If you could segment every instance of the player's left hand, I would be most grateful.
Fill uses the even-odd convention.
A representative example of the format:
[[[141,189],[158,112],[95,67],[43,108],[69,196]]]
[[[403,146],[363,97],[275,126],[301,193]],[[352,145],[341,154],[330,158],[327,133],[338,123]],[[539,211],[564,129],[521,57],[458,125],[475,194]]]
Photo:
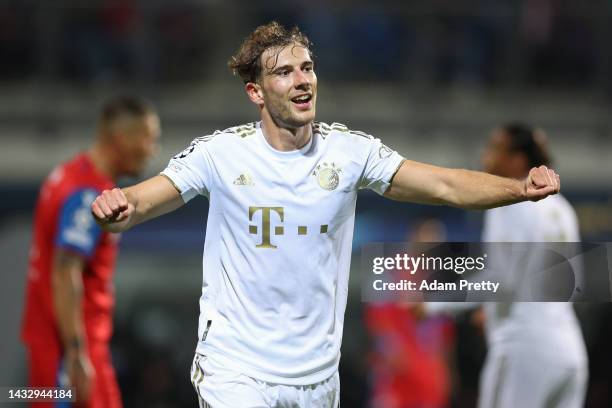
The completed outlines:
[[[524,182],[525,186],[526,198],[531,201],[538,201],[550,195],[558,193],[560,189],[560,177],[554,170],[550,169],[543,165],[541,166],[532,168]]]
[[[85,404],[89,401],[94,382],[94,378],[96,374],[90,359],[86,352],[79,350],[68,350],[65,355],[64,360],[64,367],[68,376],[68,380],[70,385],[75,388],[77,407]]]

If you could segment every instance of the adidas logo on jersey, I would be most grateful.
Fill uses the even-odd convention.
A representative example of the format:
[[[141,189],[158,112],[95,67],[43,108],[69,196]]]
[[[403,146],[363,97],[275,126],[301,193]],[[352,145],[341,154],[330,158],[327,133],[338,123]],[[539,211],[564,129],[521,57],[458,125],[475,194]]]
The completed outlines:
[[[253,186],[254,184],[251,178],[248,174],[242,174],[232,183],[235,185],[249,186]]]

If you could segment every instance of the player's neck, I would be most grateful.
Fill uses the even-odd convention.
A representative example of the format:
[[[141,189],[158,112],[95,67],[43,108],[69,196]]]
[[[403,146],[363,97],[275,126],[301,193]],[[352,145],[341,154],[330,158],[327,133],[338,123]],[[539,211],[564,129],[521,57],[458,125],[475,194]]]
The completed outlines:
[[[109,149],[105,146],[99,143],[95,143],[86,153],[92,162],[95,169],[100,173],[105,175],[113,180],[117,179],[119,175],[114,165],[113,160],[114,156],[112,152],[108,151]]]
[[[270,118],[262,115],[261,128],[262,132],[268,144],[273,148],[279,151],[292,151],[297,150],[305,146],[309,141],[312,135],[312,127],[310,123],[301,127],[294,129],[289,129],[280,127]]]

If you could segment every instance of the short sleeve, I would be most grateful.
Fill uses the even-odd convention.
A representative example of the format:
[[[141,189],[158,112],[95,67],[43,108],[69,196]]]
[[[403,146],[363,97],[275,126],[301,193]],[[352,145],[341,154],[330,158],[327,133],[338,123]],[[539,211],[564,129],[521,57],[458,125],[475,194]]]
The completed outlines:
[[[395,151],[383,144],[380,139],[374,138],[369,138],[368,153],[363,174],[359,184],[359,188],[368,188],[379,194],[384,194],[390,184],[393,177],[405,159]]]
[[[209,196],[212,176],[212,163],[208,152],[205,147],[206,143],[197,138],[184,151],[178,154],[171,159],[167,167],[161,173],[171,181],[180,193],[184,201],[187,202],[198,195]]]
[[[79,190],[71,194],[65,201],[60,211],[59,223],[56,238],[56,246],[75,252],[87,258],[92,257],[102,232],[101,228],[97,225],[91,213],[91,204],[97,196],[98,191],[92,188],[88,188]]]

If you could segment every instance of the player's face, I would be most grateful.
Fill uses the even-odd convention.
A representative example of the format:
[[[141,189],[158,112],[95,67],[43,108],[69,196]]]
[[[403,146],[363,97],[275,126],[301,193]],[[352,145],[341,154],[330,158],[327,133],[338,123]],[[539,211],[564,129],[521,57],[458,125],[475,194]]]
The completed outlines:
[[[124,142],[122,146],[121,158],[123,174],[130,176],[137,176],[144,170],[149,160],[154,156],[158,149],[158,144],[160,133],[160,124],[158,116],[150,113],[141,119],[135,119],[124,131],[122,139]]]
[[[282,127],[293,129],[301,127],[310,123],[315,119],[317,83],[317,78],[314,71],[314,64],[307,49],[296,44],[292,44],[283,48],[279,53],[277,49],[268,49],[262,55],[262,75],[261,84],[264,107],[268,112],[275,123]]]
[[[513,177],[511,166],[513,161],[513,153],[511,150],[510,141],[508,137],[502,129],[496,129],[491,134],[489,142],[484,151],[481,158],[483,168],[486,172],[497,175],[507,177]]]

